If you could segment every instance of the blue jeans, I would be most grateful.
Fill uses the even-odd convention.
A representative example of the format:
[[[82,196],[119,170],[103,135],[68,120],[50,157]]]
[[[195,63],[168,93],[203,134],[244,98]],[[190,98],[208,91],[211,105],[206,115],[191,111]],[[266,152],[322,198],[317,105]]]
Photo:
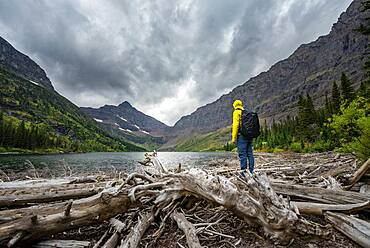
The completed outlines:
[[[252,174],[254,170],[254,165],[253,146],[253,139],[248,139],[241,135],[240,134],[237,138],[237,148],[240,161],[240,164],[241,170],[245,171],[247,167],[247,160],[249,163],[249,170]]]

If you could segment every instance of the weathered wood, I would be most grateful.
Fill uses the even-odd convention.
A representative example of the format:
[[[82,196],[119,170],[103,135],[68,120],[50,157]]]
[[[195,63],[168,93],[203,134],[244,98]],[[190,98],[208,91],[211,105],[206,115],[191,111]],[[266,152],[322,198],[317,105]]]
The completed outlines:
[[[112,218],[111,220],[110,218],[110,223],[113,227],[115,231],[102,247],[103,248],[115,248],[117,245],[120,239],[121,235],[121,233],[126,226],[126,225],[119,220],[114,218]],[[99,242],[103,242],[101,240],[105,237],[103,236]],[[96,245],[96,248],[98,247],[97,243]]]
[[[29,241],[42,239],[49,235],[83,226],[95,224],[107,219],[111,218],[120,213],[126,213],[130,208],[138,206],[138,204],[130,201],[126,191],[117,192],[115,187],[105,190],[98,194],[93,196],[75,201],[72,209],[68,217],[65,216],[65,203],[62,203],[60,208],[54,208],[53,204],[39,208],[33,209],[33,215],[38,215],[37,223],[33,225],[27,215],[22,218],[0,224],[0,244],[1,244],[12,238],[15,233],[22,232],[26,232],[27,234],[21,241]],[[46,215],[43,213],[49,213]]]
[[[162,206],[170,204],[175,200],[186,195],[192,195],[198,198],[223,206],[231,211],[237,216],[248,223],[262,226],[267,234],[281,243],[287,243],[295,236],[302,233],[318,235],[324,235],[328,234],[328,229],[316,225],[312,226],[309,222],[302,222],[291,208],[288,201],[280,197],[272,190],[266,177],[247,175],[246,181],[235,178],[228,179],[222,176],[213,176],[202,170],[196,169],[192,169],[179,173],[164,175],[162,181],[166,180],[164,184],[153,183],[152,186],[160,191],[155,203]],[[151,183],[144,188],[140,185],[133,188],[129,194],[132,195],[134,191],[136,195],[145,196],[145,192],[151,188]]]
[[[149,211],[151,212],[146,213],[138,222],[135,226],[127,236],[122,242],[120,246],[120,248],[134,248],[138,247],[139,244],[141,239],[145,232],[154,220],[154,216],[153,212]]]
[[[77,177],[69,182],[69,184],[74,184],[89,183],[93,183],[98,182],[99,177],[93,176],[87,176],[83,177]]]
[[[191,248],[200,248],[203,246],[201,246],[198,238],[196,232],[196,230],[193,224],[192,224],[186,219],[185,215],[176,211],[174,211],[172,215],[172,217],[176,222],[178,226],[185,234],[188,246]]]
[[[65,184],[45,186],[35,187],[29,186],[31,187],[26,187],[6,188],[0,189],[0,196],[15,195],[39,194],[70,190],[87,189],[92,189],[98,187],[98,188],[105,187],[107,182],[98,182],[96,183],[88,183],[74,184],[76,183],[70,184]]]
[[[105,238],[108,234],[109,230],[105,231],[105,232],[102,236],[95,244],[93,247],[93,248],[97,248],[100,247],[101,244]]]
[[[327,212],[325,215],[326,219],[338,230],[347,236],[360,245],[364,247],[369,248],[370,246],[370,223],[360,219],[354,217],[339,213]]]
[[[0,224],[6,222],[11,221],[17,218],[13,217],[0,216]]]
[[[353,176],[350,180],[348,186],[346,186],[346,189],[350,189],[354,184],[360,180],[362,176],[366,174],[366,173],[370,168],[370,157],[353,175]]]
[[[355,213],[362,210],[370,209],[370,201],[364,202],[365,203],[349,204],[340,204],[342,205],[332,204],[313,203],[311,202],[296,202],[292,201],[291,203],[295,205],[298,209],[300,214],[315,215],[323,215],[325,211],[337,211],[349,214]]]
[[[304,199],[316,201],[329,204],[346,204],[361,203],[365,202],[370,201],[370,195],[366,194],[362,194],[357,192],[353,192],[336,190],[327,189],[315,187],[308,187],[299,185],[295,185],[283,183],[272,182],[271,185],[275,192],[282,195],[298,197]]]
[[[26,232],[22,231],[18,231],[9,241],[7,245],[8,248],[9,246],[9,248],[14,246],[22,239],[23,239],[26,234]]]
[[[73,201],[71,200],[69,200],[66,206],[66,208],[64,212],[64,216],[67,217],[71,214],[70,213],[72,207]]]
[[[58,186],[66,184],[73,184],[81,182],[93,182],[97,181],[98,177],[94,176],[90,176],[92,177],[68,177],[64,178],[48,179],[36,179],[17,181],[4,182],[0,183],[0,189],[12,189],[10,188],[17,189],[21,188],[40,187],[47,187]]]
[[[0,196],[0,207],[20,206],[32,203],[43,203],[64,200],[75,199],[87,197],[98,193],[104,189],[100,186],[99,188],[83,189],[79,189],[75,190],[75,189],[70,190],[50,192],[46,192],[39,194],[14,195]]]
[[[328,176],[327,182],[328,181],[327,189],[337,190],[340,191],[342,190],[342,186],[341,185],[336,179],[331,176]]]
[[[120,236],[119,232],[115,231],[112,235],[102,247],[103,248],[115,248],[117,246]]]
[[[363,184],[360,188],[359,192],[363,194],[370,194],[370,185],[366,184],[364,186]]]
[[[37,243],[32,246],[34,248],[86,248],[90,246],[90,242],[88,241],[68,240],[44,240],[46,241],[41,241]]]

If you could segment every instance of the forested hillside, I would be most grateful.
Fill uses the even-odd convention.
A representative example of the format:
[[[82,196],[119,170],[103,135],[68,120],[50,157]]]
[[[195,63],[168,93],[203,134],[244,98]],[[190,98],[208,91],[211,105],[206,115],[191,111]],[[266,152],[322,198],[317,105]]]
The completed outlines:
[[[15,148],[44,151],[65,151],[69,152],[92,151],[119,151],[142,150],[144,149],[116,138],[110,137],[107,133],[97,126],[95,122],[80,112],[79,108],[60,95],[56,92],[45,88],[5,70],[0,68],[0,108],[1,112],[0,125],[0,146],[3,151],[13,150]]]
[[[360,87],[357,91],[353,91],[353,87],[345,74],[342,74],[339,88],[335,81],[333,84],[331,95],[327,96],[325,105],[319,108],[314,107],[312,99],[310,95],[300,96],[298,103],[298,116],[293,118],[288,117],[285,121],[275,122],[269,127],[265,124],[262,130],[262,134],[256,141],[255,147],[260,150],[269,151],[290,150],[298,152],[307,151],[305,152],[316,151],[320,152],[331,150],[337,148],[344,152],[354,153],[364,160],[370,156],[370,148],[369,144],[370,138],[370,91],[366,81],[362,82]]]

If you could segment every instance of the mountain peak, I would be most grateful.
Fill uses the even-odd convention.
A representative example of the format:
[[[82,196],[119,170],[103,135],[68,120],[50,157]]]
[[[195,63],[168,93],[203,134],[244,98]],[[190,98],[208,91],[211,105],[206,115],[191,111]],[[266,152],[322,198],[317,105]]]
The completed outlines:
[[[50,80],[43,69],[29,57],[15,49],[10,43],[0,36],[0,67],[21,77],[31,82],[44,87],[48,89],[54,90],[54,89]]]
[[[122,103],[117,106],[119,107],[132,107],[130,108],[134,107],[127,101],[126,101],[122,102]]]
[[[111,105],[105,105],[102,107],[97,109],[91,108],[80,108],[91,117],[99,120],[103,120],[105,124],[111,124],[112,127],[118,129],[120,128],[124,130],[137,131],[144,133],[149,132],[154,135],[163,135],[168,131],[169,127],[163,123],[150,116],[147,115],[133,107],[127,100],[117,106]]]

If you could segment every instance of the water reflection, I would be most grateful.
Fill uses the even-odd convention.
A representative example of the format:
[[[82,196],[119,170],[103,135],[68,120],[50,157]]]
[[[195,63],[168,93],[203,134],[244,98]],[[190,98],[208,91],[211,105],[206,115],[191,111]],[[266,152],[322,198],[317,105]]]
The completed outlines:
[[[46,168],[52,171],[61,171],[64,164],[66,164],[75,172],[90,172],[120,170],[128,173],[134,171],[138,165],[138,161],[144,160],[144,152],[123,152],[121,153],[96,153],[74,154],[42,155],[0,155],[0,169],[8,173],[16,173],[31,169],[30,165],[24,162],[27,160],[31,161],[31,162],[37,170]],[[158,155],[159,160],[168,168],[175,167],[180,163],[182,164],[183,168],[196,167],[203,167],[212,160],[226,158],[230,158],[237,155],[227,152],[159,152]]]

